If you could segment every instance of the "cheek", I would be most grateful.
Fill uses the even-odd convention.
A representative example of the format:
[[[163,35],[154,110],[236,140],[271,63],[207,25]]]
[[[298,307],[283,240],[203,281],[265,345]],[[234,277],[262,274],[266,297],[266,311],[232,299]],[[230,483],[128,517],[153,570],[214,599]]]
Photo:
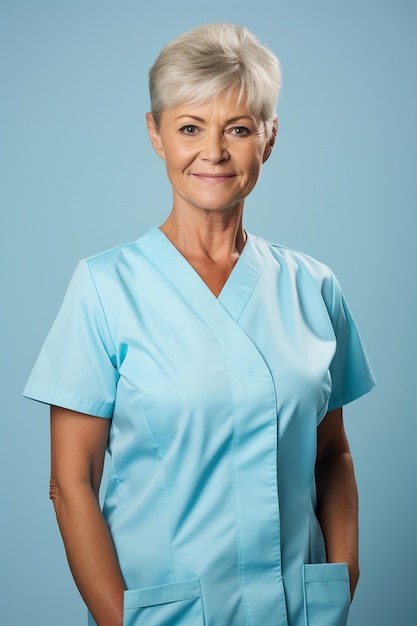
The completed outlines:
[[[260,174],[261,169],[262,165],[262,160],[261,155],[257,155],[248,161],[245,169],[246,169],[248,179],[256,182]]]
[[[165,159],[167,170],[173,173],[180,173],[194,160],[195,156],[191,150],[186,148],[175,146],[177,147],[170,147],[165,150]]]
[[[257,140],[249,146],[245,146],[239,153],[235,153],[235,157],[240,163],[242,170],[247,172],[248,174],[256,172],[261,168],[263,156],[264,151],[265,147],[264,143]]]

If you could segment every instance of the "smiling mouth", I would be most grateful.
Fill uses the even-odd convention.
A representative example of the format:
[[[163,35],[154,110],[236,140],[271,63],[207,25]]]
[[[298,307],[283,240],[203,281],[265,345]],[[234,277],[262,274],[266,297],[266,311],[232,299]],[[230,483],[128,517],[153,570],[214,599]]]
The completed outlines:
[[[235,174],[220,174],[198,173],[193,173],[192,176],[198,179],[209,183],[216,184],[229,181],[235,177]]]

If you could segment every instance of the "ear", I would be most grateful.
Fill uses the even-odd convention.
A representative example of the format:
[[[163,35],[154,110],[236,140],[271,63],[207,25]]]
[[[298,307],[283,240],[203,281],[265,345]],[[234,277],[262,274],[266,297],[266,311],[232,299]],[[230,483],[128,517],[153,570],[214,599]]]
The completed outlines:
[[[153,116],[151,112],[147,112],[146,115],[146,121],[148,133],[150,140],[155,151],[163,160],[164,158],[164,152],[163,147],[158,129]]]
[[[273,120],[272,132],[264,151],[262,163],[265,163],[271,154],[278,132],[278,124],[279,126],[278,117]]]

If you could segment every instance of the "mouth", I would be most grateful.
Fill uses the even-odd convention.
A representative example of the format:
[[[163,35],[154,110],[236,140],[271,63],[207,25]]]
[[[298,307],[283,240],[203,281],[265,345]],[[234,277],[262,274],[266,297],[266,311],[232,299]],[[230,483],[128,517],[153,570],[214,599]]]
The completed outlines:
[[[218,174],[202,173],[192,173],[191,175],[200,181],[205,182],[211,184],[218,184],[230,181],[235,177],[235,174],[226,174],[224,173]]]

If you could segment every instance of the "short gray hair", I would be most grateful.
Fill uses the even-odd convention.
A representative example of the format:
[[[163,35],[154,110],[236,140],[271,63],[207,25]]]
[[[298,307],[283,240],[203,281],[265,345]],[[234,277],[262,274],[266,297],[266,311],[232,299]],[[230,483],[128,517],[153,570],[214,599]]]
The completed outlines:
[[[187,103],[193,104],[208,101],[224,93],[238,92],[238,102],[244,100],[251,114],[261,121],[269,123],[276,117],[276,105],[281,85],[281,69],[277,57],[246,28],[238,25],[225,23],[210,23],[192,29],[182,34],[170,42],[163,48],[149,72],[149,86],[151,102],[151,111],[158,126],[163,110]]]

